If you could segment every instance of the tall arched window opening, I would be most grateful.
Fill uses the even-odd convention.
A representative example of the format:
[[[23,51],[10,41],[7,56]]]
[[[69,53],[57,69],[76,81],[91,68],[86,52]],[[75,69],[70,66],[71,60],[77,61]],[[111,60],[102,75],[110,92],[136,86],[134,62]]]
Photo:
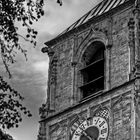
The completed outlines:
[[[104,88],[104,57],[104,53],[105,47],[103,43],[98,41],[96,41],[89,45],[85,51],[82,57],[83,68],[80,70],[82,77],[83,80],[82,85],[80,88],[82,93],[82,97],[85,98],[91,95],[95,94],[100,91],[102,91]]]

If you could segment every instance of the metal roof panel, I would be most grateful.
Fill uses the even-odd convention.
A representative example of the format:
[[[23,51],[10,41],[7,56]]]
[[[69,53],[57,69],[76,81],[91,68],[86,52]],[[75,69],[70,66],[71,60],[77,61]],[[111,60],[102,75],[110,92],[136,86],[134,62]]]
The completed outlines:
[[[103,14],[104,13],[105,13],[114,8],[122,4],[127,1],[129,0],[104,0],[101,2],[92,9],[78,20],[70,26],[60,34],[56,37],[62,36],[61,35],[66,33],[67,32],[68,32],[73,29],[83,24],[92,18]]]
[[[104,0],[101,2],[93,8],[79,19],[70,26],[57,36],[53,39],[49,41],[48,42],[48,43],[51,42],[57,38],[58,38],[64,34],[82,25],[95,17],[95,18],[115,8],[129,1],[129,2],[133,2],[136,0]]]

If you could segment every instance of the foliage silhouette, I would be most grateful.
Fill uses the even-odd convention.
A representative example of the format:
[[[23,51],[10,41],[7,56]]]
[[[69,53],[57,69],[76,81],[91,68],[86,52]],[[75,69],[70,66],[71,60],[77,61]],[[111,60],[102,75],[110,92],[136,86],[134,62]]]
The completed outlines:
[[[19,41],[20,37],[21,37],[35,46],[36,46],[36,36],[39,33],[32,28],[32,24],[35,22],[44,15],[44,12],[43,7],[44,3],[43,0],[0,0],[0,49],[1,59],[6,69],[6,73],[7,71],[10,79],[11,78],[11,74],[9,69],[9,65],[15,62],[15,58],[16,54],[20,51],[25,57],[26,59],[27,51],[20,45]],[[22,120],[22,113],[30,117],[32,116],[30,112],[27,108],[23,106],[22,102],[24,98],[14,89],[5,81],[4,81],[2,76],[0,76],[0,128],[7,129],[14,127],[18,127],[19,122],[23,121]],[[19,22],[19,23],[23,24],[21,25],[26,29],[24,35],[22,35],[18,33],[19,27],[15,25]],[[2,137],[2,140],[6,139],[6,140],[10,139],[11,136],[5,133],[0,129],[0,137]]]
[[[38,32],[32,28],[32,24],[40,19],[44,14],[43,6],[44,4],[44,0],[0,0],[0,52],[2,61],[10,78],[11,78],[11,74],[9,69],[9,65],[15,62],[15,58],[16,54],[20,51],[25,57],[27,60],[27,50],[26,50],[21,46],[19,41],[20,37],[24,39],[25,41],[29,41],[34,47],[37,44],[36,39]],[[19,122],[23,121],[22,120],[22,112],[28,116],[28,118],[32,116],[30,112],[27,108],[22,105],[23,97],[5,81],[4,81],[2,76],[0,76],[0,128],[7,129],[14,127],[18,127]],[[2,140],[13,140],[13,138],[9,135],[5,133],[0,129],[0,138],[2,138]],[[19,23],[23,24],[22,25],[26,30],[24,35],[18,33],[19,27],[15,24],[19,22]],[[62,5],[62,1],[61,0],[57,0],[58,4]]]
[[[0,140],[14,140],[12,136],[8,134],[1,130],[0,131]]]
[[[11,74],[8,67],[9,65],[10,64],[15,62],[15,58],[17,51],[19,51],[24,54],[26,58],[27,52],[20,44],[19,41],[19,37],[21,37],[27,41],[28,41],[34,45],[35,47],[36,45],[36,37],[38,33],[38,32],[34,30],[31,26],[36,20],[37,22],[39,18],[44,15],[43,4],[44,6],[43,0],[0,0],[0,11],[1,9],[0,16],[0,38],[1,56],[3,63],[5,66],[6,70],[11,78]],[[26,34],[25,36],[22,35],[18,33],[19,26],[18,28],[15,23],[19,23],[18,22],[22,23],[22,26],[24,26]]]
[[[14,127],[18,127],[18,123],[22,121],[21,112],[21,111],[29,117],[31,117],[32,116],[29,110],[26,109],[26,107],[24,107],[21,103],[24,99],[17,91],[12,88],[10,88],[12,87],[1,78],[3,77],[0,77],[0,82],[1,80],[0,87],[1,87],[0,92],[0,124],[4,130],[6,128],[8,129]]]

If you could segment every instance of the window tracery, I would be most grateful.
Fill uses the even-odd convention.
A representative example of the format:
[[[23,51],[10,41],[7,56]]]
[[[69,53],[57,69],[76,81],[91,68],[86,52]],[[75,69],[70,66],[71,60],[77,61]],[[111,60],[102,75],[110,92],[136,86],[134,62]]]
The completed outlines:
[[[82,58],[83,66],[84,67],[80,70],[82,77],[82,86],[80,86],[80,88],[82,92],[82,97],[85,98],[95,93],[104,89],[104,48],[105,48],[104,44],[98,41],[96,41],[89,45],[85,51]]]

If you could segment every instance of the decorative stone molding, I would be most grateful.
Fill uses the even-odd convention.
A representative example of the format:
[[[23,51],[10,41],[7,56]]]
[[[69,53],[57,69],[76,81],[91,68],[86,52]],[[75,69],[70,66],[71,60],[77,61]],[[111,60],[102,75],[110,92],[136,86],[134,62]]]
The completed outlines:
[[[83,54],[88,46],[94,42],[98,41],[103,43],[105,46],[105,47],[108,46],[108,38],[104,33],[99,31],[95,31],[94,29],[91,29],[87,36],[85,37],[79,46],[79,48],[76,53],[75,55],[79,57],[77,57],[77,61],[78,63],[80,59],[81,61],[81,57],[83,56]]]
[[[54,55],[54,51],[50,48],[48,47],[44,47],[44,49],[43,47],[41,51],[44,53],[47,53],[49,57],[53,56]]]
[[[110,115],[109,113],[109,109],[108,111],[107,107],[104,107],[100,104],[99,108],[96,110],[94,116],[99,116],[105,118],[107,119],[105,120],[108,120]]]
[[[135,60],[138,60],[136,59],[140,60],[140,47],[139,49],[140,43],[140,10],[136,8],[134,10],[135,24],[135,51],[136,49],[135,53],[136,52],[135,56]]]
[[[134,73],[134,77],[140,78],[140,60],[137,60],[135,63]]]
[[[51,113],[55,111],[55,98],[56,90],[57,76],[57,63],[58,61],[57,56],[54,56],[51,61],[50,63],[49,74],[49,80],[48,95],[47,93],[48,97],[47,96],[48,100],[47,98],[48,105],[48,113]]]
[[[140,79],[136,79],[134,85],[134,89],[137,97],[139,95],[140,97]]]
[[[46,103],[47,104],[42,104],[42,105],[39,109],[39,114],[41,119],[43,119],[47,116],[48,108],[48,104]]]
[[[41,122],[40,123],[39,132],[38,133],[37,140],[46,140],[46,130],[45,123]]]
[[[135,77],[140,77],[140,47],[139,49],[140,43],[140,1],[138,0],[135,1],[135,6],[133,10],[133,17],[130,18],[128,23],[129,35],[129,39],[130,55],[130,79],[134,78]]]
[[[50,84],[56,83],[57,77],[57,61],[58,63],[57,57],[54,57],[50,65]]]
[[[140,7],[140,0],[135,0],[135,7],[138,8]]]
[[[78,62],[73,61],[72,63],[71,61],[71,66],[74,67],[76,67],[77,63]]]
[[[135,23],[134,18],[130,18],[128,23],[129,35],[128,36],[129,40],[128,44],[129,42],[130,54],[130,78],[131,80],[134,76],[134,70],[135,56]]]
[[[128,24],[128,25],[129,30],[134,30],[135,26],[134,27],[135,23],[134,18],[130,18]]]
[[[134,121],[135,127],[135,131],[136,129],[135,133],[136,137],[138,137],[139,140],[139,135],[140,127],[139,129],[140,119],[140,80],[138,77],[135,81],[134,86],[134,91],[133,102],[135,117],[135,123]]]

